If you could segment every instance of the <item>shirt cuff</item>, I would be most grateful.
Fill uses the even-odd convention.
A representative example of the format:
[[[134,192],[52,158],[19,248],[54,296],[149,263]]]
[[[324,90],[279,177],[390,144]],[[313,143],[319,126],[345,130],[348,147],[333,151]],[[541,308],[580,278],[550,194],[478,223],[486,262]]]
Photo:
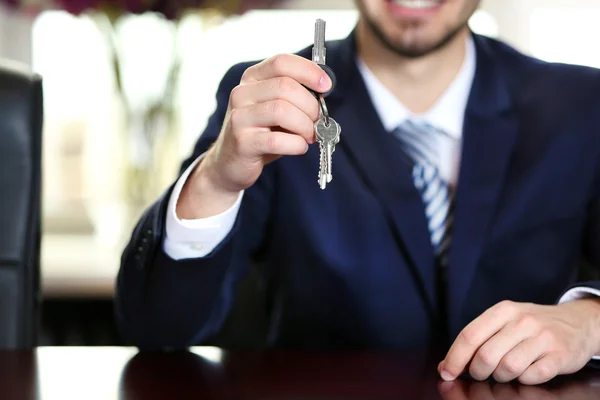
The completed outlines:
[[[238,214],[244,192],[241,191],[234,205],[222,213],[206,218],[191,220],[179,219],[176,213],[176,207],[181,191],[189,176],[204,156],[204,153],[194,161],[179,178],[173,190],[169,200],[166,219],[166,234],[163,243],[163,250],[171,259],[176,260],[205,257],[213,251],[225,238],[231,232]]]
[[[581,299],[585,298],[596,297],[600,297],[600,290],[594,288],[588,287],[575,287],[570,289],[562,295],[558,302],[560,304]],[[600,360],[600,356],[594,356],[591,360]]]
[[[569,290],[562,295],[558,302],[560,304],[568,302],[585,298],[596,297],[600,297],[600,290],[594,288],[586,287],[574,287]]]

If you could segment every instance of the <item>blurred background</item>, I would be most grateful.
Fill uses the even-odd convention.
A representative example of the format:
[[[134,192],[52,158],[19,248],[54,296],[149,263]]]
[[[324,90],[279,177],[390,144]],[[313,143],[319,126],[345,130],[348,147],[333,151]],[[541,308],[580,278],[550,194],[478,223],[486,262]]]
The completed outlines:
[[[215,106],[214,94],[222,76],[233,63],[263,58],[280,52],[294,52],[312,43],[315,18],[326,19],[328,40],[343,38],[352,30],[357,18],[353,0],[221,1],[173,1],[158,13],[127,14],[118,7],[119,1],[103,2],[114,6],[108,9],[82,11],[80,4],[88,5],[95,2],[65,1],[59,2],[59,9],[47,9],[44,1],[0,2],[0,57],[24,63],[43,76],[45,101],[42,272],[43,297],[41,345],[121,345],[113,323],[112,299],[120,254],[141,211],[175,179],[181,160],[188,155]],[[524,52],[546,60],[589,65],[600,67],[600,52],[590,50],[592,39],[600,36],[600,2],[595,0],[485,0],[470,22],[474,32],[503,39]],[[198,9],[177,10],[177,3],[202,6]]]

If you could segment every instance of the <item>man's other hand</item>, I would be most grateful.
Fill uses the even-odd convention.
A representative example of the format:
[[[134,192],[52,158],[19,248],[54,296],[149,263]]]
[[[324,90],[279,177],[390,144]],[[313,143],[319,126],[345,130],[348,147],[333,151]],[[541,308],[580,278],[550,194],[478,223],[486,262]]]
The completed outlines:
[[[525,384],[537,384],[545,382],[558,375],[574,373],[582,368],[594,356],[600,353],[600,299],[582,299],[571,302],[553,306],[504,301],[490,308],[463,329],[454,342],[445,358],[438,366],[438,370],[443,380],[453,380],[467,371],[475,380],[484,380],[492,377],[499,382],[506,382],[516,379]]]

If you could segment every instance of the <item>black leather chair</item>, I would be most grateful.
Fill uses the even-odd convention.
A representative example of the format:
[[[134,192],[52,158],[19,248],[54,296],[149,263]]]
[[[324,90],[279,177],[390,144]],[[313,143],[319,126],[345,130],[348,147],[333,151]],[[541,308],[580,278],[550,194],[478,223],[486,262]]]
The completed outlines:
[[[40,269],[39,264],[40,255],[41,163],[41,135],[43,120],[43,106],[41,78],[18,65],[0,62],[0,349],[30,348],[36,345],[39,306],[40,302]]]

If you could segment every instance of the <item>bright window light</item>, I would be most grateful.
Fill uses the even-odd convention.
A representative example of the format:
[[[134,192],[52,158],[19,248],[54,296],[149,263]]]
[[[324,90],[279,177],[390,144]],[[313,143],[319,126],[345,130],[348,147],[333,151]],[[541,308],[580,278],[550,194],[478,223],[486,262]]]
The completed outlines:
[[[565,7],[545,8],[536,9],[532,14],[530,22],[531,52],[534,56],[547,61],[568,63],[600,67],[600,53],[590,46],[593,39],[600,37],[600,7],[580,8]]]
[[[475,12],[469,21],[469,25],[472,31],[478,34],[493,38],[497,38],[499,34],[499,29],[498,24],[496,20],[493,15],[486,11],[480,9]]]

